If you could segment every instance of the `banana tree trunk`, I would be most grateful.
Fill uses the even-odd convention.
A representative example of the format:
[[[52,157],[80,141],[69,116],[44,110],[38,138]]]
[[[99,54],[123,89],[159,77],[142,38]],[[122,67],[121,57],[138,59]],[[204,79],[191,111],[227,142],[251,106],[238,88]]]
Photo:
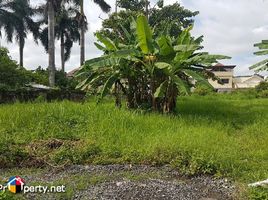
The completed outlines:
[[[62,33],[61,35],[61,69],[64,74],[65,70],[65,47],[64,43],[65,43],[64,39],[64,35]]]
[[[55,85],[55,70],[56,72],[55,65],[55,14],[54,7],[52,1],[53,0],[48,0],[48,45],[49,63],[49,68],[48,66],[49,72],[49,85],[52,87],[56,86]]]
[[[23,53],[25,41],[24,40],[21,36],[19,39],[19,50],[20,60],[19,64],[22,68],[23,66]]]
[[[83,19],[81,24],[80,37],[80,65],[82,66],[84,64],[85,60],[85,28],[84,19]],[[82,16],[84,17],[84,4],[83,0],[80,0],[80,11]]]
[[[120,86],[119,81],[116,81],[115,86],[114,92],[115,94],[114,93],[115,97],[115,106],[119,108],[121,108],[122,104],[121,101],[120,90]]]
[[[175,112],[176,108],[176,103],[178,91],[177,92],[176,86],[172,85],[171,85],[167,88],[166,97],[165,96],[164,100],[162,104],[162,108],[161,108],[163,113],[171,113]]]

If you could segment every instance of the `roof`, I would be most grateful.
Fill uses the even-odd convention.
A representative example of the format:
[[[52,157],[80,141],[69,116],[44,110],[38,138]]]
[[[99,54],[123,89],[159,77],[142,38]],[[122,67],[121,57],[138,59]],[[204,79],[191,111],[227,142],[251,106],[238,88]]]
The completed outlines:
[[[245,83],[249,81],[252,81],[254,77],[255,78],[256,78],[260,81],[264,81],[264,77],[258,74],[254,74],[254,75],[238,76],[234,77],[234,82],[237,83]]]
[[[225,66],[221,63],[218,63],[215,65],[214,66],[220,67]]]
[[[32,83],[25,85],[36,89],[39,89],[48,90],[52,88],[41,84]]]
[[[218,63],[210,68],[214,69],[225,68],[231,68],[232,69],[236,67],[236,65],[225,65],[221,63]]]
[[[233,77],[236,78],[250,78],[256,76],[254,77],[258,77],[262,79],[265,79],[265,77],[259,74],[252,74],[254,75],[250,75],[238,76]]]

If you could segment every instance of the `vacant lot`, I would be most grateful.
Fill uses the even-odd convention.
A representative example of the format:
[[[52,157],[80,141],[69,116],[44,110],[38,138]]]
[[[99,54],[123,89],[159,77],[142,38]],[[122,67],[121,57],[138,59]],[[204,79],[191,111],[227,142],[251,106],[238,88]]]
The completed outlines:
[[[218,97],[182,97],[178,103],[178,113],[172,116],[149,113],[142,111],[129,111],[125,109],[116,109],[112,103],[108,102],[97,105],[92,102],[81,104],[69,102],[41,103],[30,104],[0,105],[0,168],[15,167],[36,167],[51,166],[55,168],[75,164],[142,164],[154,166],[169,165],[183,174],[189,175],[204,174],[211,174],[217,176],[229,177],[241,185],[261,180],[268,179],[268,99],[229,99]],[[263,190],[260,195],[265,198],[266,194]]]

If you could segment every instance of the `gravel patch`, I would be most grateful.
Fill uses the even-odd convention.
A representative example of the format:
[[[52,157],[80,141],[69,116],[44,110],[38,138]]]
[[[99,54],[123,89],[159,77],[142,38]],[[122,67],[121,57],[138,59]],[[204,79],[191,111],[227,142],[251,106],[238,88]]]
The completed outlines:
[[[40,173],[26,174],[23,176],[29,185],[32,183],[49,184],[58,183],[59,181],[66,183],[67,190],[72,188],[72,193],[69,192],[67,196],[62,193],[60,197],[54,194],[47,194],[43,195],[39,194],[27,194],[25,199],[69,199],[82,200],[86,199],[99,200],[178,200],[224,200],[233,199],[233,195],[235,192],[235,188],[229,180],[225,179],[217,179],[210,176],[186,177],[182,176],[176,171],[167,166],[159,167],[120,165],[94,166],[84,166],[77,165],[59,170],[44,170]],[[81,183],[80,179],[84,180]]]

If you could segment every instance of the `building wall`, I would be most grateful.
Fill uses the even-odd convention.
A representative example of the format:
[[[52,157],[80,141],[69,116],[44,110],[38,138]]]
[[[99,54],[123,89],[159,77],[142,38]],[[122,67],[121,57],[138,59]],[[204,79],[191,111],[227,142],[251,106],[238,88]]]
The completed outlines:
[[[221,84],[216,81],[218,80],[214,81],[211,79],[208,80],[211,85],[216,89],[232,89],[233,87],[233,70],[225,72],[221,71],[213,71],[213,72],[218,78],[223,79],[227,79],[230,81],[227,83]]]
[[[234,78],[234,84],[235,88],[240,89],[249,88],[253,88],[260,84],[260,83],[264,81],[265,80],[260,77],[254,76],[250,77],[247,77],[249,78],[243,77],[242,78],[240,77]]]

